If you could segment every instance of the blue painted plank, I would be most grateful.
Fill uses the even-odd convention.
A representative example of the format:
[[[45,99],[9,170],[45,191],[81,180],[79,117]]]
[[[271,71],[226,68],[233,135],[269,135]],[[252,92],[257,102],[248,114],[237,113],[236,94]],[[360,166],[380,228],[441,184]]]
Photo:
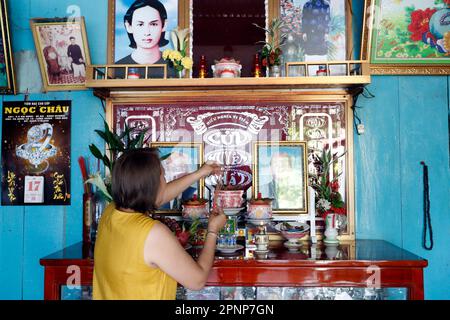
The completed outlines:
[[[23,299],[28,300],[34,300],[43,299],[43,292],[44,276],[43,267],[39,265],[39,260],[43,257],[59,250],[64,247],[64,219],[65,207],[45,207],[26,207],[25,211],[24,238],[23,286]]]
[[[400,200],[400,191],[398,187],[400,183],[399,143],[398,84],[398,77],[373,77],[372,83],[368,88],[377,98],[371,99],[360,98],[357,104],[363,108],[358,110],[359,115],[365,126],[365,134],[360,136],[356,135],[354,141],[356,209],[356,237],[362,239],[383,239],[399,245],[401,239]]]
[[[448,112],[447,77],[400,77],[400,92],[405,93],[400,96],[401,124],[400,128],[401,134],[402,189],[403,241],[405,248],[429,260],[429,266],[425,272],[426,299],[450,299],[450,252],[448,248],[448,241],[450,234],[450,182],[448,139]],[[425,161],[429,167],[431,214],[435,245],[433,251],[427,251],[422,248],[423,206],[423,190],[421,161]]]
[[[22,299],[23,256],[23,235],[24,213],[23,207],[0,207],[0,300],[13,300]]]

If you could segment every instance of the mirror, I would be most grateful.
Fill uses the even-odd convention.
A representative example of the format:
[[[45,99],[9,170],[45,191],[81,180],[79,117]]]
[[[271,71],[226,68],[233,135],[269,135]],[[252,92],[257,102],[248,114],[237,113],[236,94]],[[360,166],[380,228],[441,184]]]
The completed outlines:
[[[232,58],[240,61],[243,67],[241,73],[241,77],[250,77],[255,54],[261,49],[261,44],[255,44],[259,41],[264,40],[265,36],[264,31],[254,26],[253,22],[264,27],[266,23],[266,4],[264,0],[192,0],[193,34],[193,57],[195,66],[198,66],[202,55],[206,57],[208,77],[212,77],[211,65],[213,65],[215,60],[219,60],[225,57]],[[199,69],[194,67],[193,74],[194,78],[198,77]]]

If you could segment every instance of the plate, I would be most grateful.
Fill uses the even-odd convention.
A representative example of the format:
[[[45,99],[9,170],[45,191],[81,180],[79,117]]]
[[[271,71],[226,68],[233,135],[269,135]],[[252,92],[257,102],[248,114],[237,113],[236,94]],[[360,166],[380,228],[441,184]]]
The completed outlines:
[[[223,253],[233,253],[237,251],[241,250],[245,247],[242,245],[237,245],[233,247],[216,247],[216,251],[217,250]]]
[[[268,248],[267,250],[257,250],[257,249],[253,251],[257,254],[264,254],[269,252]]]
[[[272,218],[268,219],[247,219],[247,222],[256,226],[262,226],[267,224],[271,222]]]
[[[236,215],[241,211],[244,209],[245,209],[245,207],[242,207],[238,208],[224,208],[223,210],[225,215],[229,216]]]

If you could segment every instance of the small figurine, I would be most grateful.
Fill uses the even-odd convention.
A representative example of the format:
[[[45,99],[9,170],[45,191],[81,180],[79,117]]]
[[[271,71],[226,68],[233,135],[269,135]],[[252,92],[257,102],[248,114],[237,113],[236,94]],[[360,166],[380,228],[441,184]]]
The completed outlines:
[[[316,75],[319,76],[327,76],[327,73],[326,66],[322,65],[320,65],[318,70],[316,71]]]

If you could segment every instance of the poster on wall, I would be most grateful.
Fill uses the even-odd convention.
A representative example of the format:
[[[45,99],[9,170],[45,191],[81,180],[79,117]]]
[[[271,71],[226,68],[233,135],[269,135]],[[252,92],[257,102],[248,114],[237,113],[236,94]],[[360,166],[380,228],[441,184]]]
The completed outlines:
[[[7,206],[40,205],[71,205],[70,180],[70,168],[71,162],[70,153],[71,131],[71,101],[12,101],[3,103],[2,132],[2,205]]]

